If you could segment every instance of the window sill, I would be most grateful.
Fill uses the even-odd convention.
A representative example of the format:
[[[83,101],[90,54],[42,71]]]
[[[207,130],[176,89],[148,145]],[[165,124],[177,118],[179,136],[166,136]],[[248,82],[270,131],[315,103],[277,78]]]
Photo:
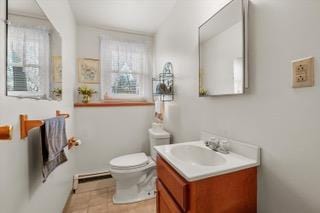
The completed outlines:
[[[138,106],[153,106],[154,104],[153,102],[137,101],[104,101],[106,102],[101,102],[83,103],[75,103],[74,106],[75,108],[80,107],[121,107]]]

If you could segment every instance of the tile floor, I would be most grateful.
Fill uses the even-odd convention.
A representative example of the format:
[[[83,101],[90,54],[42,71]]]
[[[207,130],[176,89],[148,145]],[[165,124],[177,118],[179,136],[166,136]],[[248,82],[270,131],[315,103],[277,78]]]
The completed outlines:
[[[79,187],[76,193],[72,195],[66,208],[65,213],[156,213],[156,204],[155,199],[140,202],[131,204],[119,205],[114,205],[112,202],[112,196],[115,190],[114,183],[113,179],[107,179],[95,181],[79,184]]]

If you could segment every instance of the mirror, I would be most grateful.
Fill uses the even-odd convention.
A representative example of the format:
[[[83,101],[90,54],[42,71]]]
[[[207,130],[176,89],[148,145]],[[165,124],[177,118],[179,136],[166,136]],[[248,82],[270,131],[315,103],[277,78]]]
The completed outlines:
[[[246,55],[247,50],[246,45],[246,9],[247,1],[243,0],[233,0],[203,24],[199,28],[199,96],[209,96],[232,95],[242,94],[244,93],[247,64],[246,63],[247,58]]]
[[[7,79],[7,96],[12,96],[24,98],[28,98],[52,100],[61,100],[62,92],[61,38],[59,34],[39,6],[35,0],[7,0]]]

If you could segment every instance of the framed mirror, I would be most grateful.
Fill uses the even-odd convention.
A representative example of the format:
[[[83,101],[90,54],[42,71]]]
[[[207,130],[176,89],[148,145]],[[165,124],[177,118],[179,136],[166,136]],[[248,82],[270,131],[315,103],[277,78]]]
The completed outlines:
[[[248,4],[247,0],[233,0],[224,7],[203,24],[199,28],[199,96],[210,96],[233,95],[244,94],[247,83],[246,79],[247,77],[247,29],[247,14]]]
[[[7,21],[6,30],[7,40],[6,83],[6,92],[7,96],[11,96],[23,98],[27,98],[51,100],[61,100],[62,92],[62,77],[61,38],[59,34],[39,6],[35,0],[7,0]]]

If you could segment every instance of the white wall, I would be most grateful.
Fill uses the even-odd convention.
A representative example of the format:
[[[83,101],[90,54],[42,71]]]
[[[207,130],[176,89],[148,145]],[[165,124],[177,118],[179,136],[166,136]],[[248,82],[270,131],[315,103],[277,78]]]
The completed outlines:
[[[104,170],[109,170],[109,163],[112,158],[122,155],[137,152],[144,152],[149,153],[148,127],[150,129],[153,118],[154,106],[138,106],[136,107],[118,107],[76,108],[75,112],[76,118],[76,134],[83,142],[81,146],[77,147],[77,170],[82,173],[85,172]]]
[[[222,32],[214,36],[208,40],[201,43],[201,64],[200,68],[203,73],[203,86],[208,90],[208,94],[230,94],[234,93],[234,61],[238,58],[243,58],[243,51],[242,26],[242,22],[239,22]]]
[[[199,138],[199,131],[204,130],[257,145],[262,146],[262,157],[259,184],[259,212],[271,213],[288,212],[292,213],[311,212],[316,213],[320,211],[319,195],[320,191],[319,183],[320,177],[319,167],[320,133],[320,103],[319,99],[320,89],[319,83],[320,31],[318,27],[320,19],[320,0],[251,0],[249,28],[249,83],[250,87],[246,95],[209,98],[198,98],[198,73],[197,30],[200,25],[222,6],[227,0],[216,1],[198,0],[186,1],[180,0],[169,17],[159,30],[156,37],[157,69],[161,69],[163,63],[168,60],[173,62],[176,77],[177,95],[176,102],[167,106],[166,127],[174,133],[175,143]],[[316,79],[315,87],[298,89],[291,88],[291,60],[308,56],[315,56],[316,61],[315,72]]]
[[[12,124],[14,127],[14,137],[12,141],[0,141],[0,212],[11,213],[45,212],[52,213],[56,213],[61,212],[72,185],[72,177],[75,167],[74,152],[68,153],[69,161],[56,169],[49,177],[46,183],[39,183],[32,186],[34,175],[39,173],[33,170],[33,166],[32,157],[29,153],[30,149],[30,142],[19,139],[19,113],[27,113],[31,119],[40,119],[54,116],[57,109],[70,113],[71,117],[67,122],[67,131],[69,136],[73,135],[73,95],[75,68],[75,22],[67,0],[57,0],[53,1],[37,0],[40,6],[44,11],[62,37],[62,43],[63,65],[64,69],[63,76],[64,81],[63,86],[63,102],[52,102],[43,100],[37,101],[38,100],[19,99],[5,96],[5,39],[5,25],[1,21],[0,28],[0,87],[0,124]],[[0,19],[5,19],[5,0],[0,0]]]

